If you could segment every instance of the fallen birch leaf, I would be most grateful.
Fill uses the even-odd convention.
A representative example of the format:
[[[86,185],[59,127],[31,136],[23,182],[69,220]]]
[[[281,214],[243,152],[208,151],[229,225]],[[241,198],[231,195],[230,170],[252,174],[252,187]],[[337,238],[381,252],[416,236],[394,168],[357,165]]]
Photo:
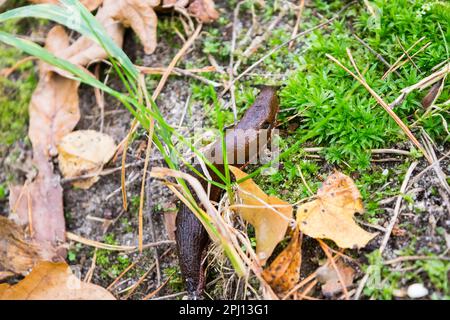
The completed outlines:
[[[256,252],[263,266],[272,253],[278,243],[284,238],[289,222],[292,217],[293,210],[291,205],[286,202],[281,200],[276,197],[267,195],[254,183],[252,179],[248,179],[239,184],[238,195],[243,206],[238,207],[237,211],[242,217],[245,220],[254,226],[256,235]],[[237,181],[247,176],[247,174],[233,166],[229,166]]]
[[[33,266],[38,262],[44,260],[51,261],[56,254],[49,248],[43,248],[37,245],[30,239],[25,237],[24,230],[13,221],[4,217],[0,216],[0,272],[10,272],[17,274],[26,275]]]
[[[116,145],[111,137],[105,134],[91,130],[81,130],[70,133],[63,138],[58,146],[59,157],[58,157],[60,170],[65,178],[76,178],[83,175],[95,174],[100,172],[105,164],[113,157],[116,149]],[[85,189],[91,187],[99,179],[98,175],[90,178],[73,182],[74,186]]]
[[[80,0],[80,1],[88,10],[92,11],[99,7],[102,4],[103,0]],[[43,3],[58,4],[59,2],[59,0],[29,0],[30,2],[39,4]]]
[[[298,283],[300,275],[301,257],[301,238],[298,227],[296,228],[288,245],[275,259],[270,265],[270,266],[263,271],[262,276],[277,293],[287,292],[291,289]]]
[[[361,196],[356,186],[351,178],[337,171],[328,177],[319,190],[317,194],[317,199],[304,204],[298,208],[297,215],[297,221],[302,232],[313,238],[324,238],[333,240],[340,248],[360,248],[365,246],[376,234],[368,233],[357,225],[353,218],[356,212],[362,213],[364,211]]]
[[[322,283],[322,292],[326,297],[330,297],[343,291],[343,286],[340,281],[336,270],[330,265],[323,265],[317,269],[317,276],[318,281]],[[338,261],[336,264],[337,267],[346,287],[352,286],[353,281],[355,272],[354,269],[346,265],[343,261]]]
[[[33,268],[30,274],[16,285],[0,284],[0,300],[115,300],[114,296],[105,289],[96,285],[80,281],[72,272],[69,266],[65,263],[61,263],[41,262]]]

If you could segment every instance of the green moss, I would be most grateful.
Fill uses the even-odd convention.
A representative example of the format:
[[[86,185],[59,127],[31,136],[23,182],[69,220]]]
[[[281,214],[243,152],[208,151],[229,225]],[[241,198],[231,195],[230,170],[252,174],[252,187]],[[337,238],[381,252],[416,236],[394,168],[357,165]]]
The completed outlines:
[[[36,85],[36,77],[33,71],[33,65],[30,61],[19,67],[18,71],[7,78],[0,76],[0,140],[2,146],[7,146],[22,138],[26,135],[26,125],[28,121],[28,107],[32,93]],[[16,49],[0,44],[0,71],[13,65],[24,56]],[[15,33],[19,28],[16,23],[8,22],[0,25],[0,30],[2,31]]]
[[[394,101],[401,89],[416,83],[430,73],[433,67],[445,60],[446,55],[445,38],[450,39],[448,21],[430,11],[421,14],[422,7],[427,1],[390,1],[380,0],[373,3],[382,10],[378,25],[371,24],[371,15],[362,7],[348,11],[346,17],[335,21],[327,30],[318,30],[309,35],[305,41],[305,46],[309,47],[302,58],[301,64],[289,79],[286,87],[281,93],[282,108],[295,110],[284,114],[289,116],[296,114],[301,124],[296,133],[300,136],[312,131],[316,133],[312,142],[316,145],[325,147],[324,156],[328,162],[338,164],[347,163],[351,169],[365,170],[370,166],[371,149],[391,146],[401,141],[405,141],[406,137],[389,115],[378,105],[372,96],[349,75],[337,65],[328,59],[324,54],[330,54],[351,68],[346,50],[350,49],[368,84],[388,102]],[[447,112],[448,106],[436,112],[426,115],[420,104],[423,93],[412,93],[395,110],[403,121],[410,124],[416,121],[413,131],[422,127],[435,139],[442,140],[447,138],[446,123],[449,119]],[[355,33],[392,64],[403,53],[399,41],[407,48],[422,37],[426,37],[413,52],[429,41],[431,45],[422,53],[413,58],[420,72],[409,62],[398,70],[400,77],[392,73],[386,80],[380,80],[386,68],[381,62],[353,37],[348,25],[349,20],[354,21]],[[325,124],[317,128],[317,123],[335,111]],[[445,101],[449,98],[448,89],[444,92],[437,103]],[[440,33],[439,24],[442,28],[444,34]]]
[[[97,252],[96,263],[101,269],[101,277],[104,279],[114,279],[120,275],[131,263],[130,258],[124,253],[119,253],[107,250],[99,249]],[[104,243],[114,245],[118,244],[115,238],[114,234],[107,234],[104,239]]]

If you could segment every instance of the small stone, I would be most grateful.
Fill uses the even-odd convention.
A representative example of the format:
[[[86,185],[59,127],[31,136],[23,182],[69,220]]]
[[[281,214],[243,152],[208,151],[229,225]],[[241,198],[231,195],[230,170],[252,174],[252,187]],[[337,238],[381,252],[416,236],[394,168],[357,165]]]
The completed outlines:
[[[424,297],[428,295],[428,289],[421,283],[416,283],[411,285],[410,285],[407,290],[407,292],[408,296],[412,299],[415,299]]]

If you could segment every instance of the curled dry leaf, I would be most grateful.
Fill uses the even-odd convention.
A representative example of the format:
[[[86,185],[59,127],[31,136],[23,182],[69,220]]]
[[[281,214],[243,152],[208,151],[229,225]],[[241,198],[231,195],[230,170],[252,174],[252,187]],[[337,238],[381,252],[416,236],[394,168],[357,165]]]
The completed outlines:
[[[70,133],[63,138],[58,146],[59,157],[58,157],[60,170],[65,178],[76,178],[85,175],[94,175],[100,172],[105,164],[112,158],[116,150],[116,146],[113,139],[109,136],[105,134],[91,130],[81,130]],[[87,179],[75,181],[74,186],[85,189],[90,187],[99,179],[98,175]]]
[[[97,8],[102,4],[103,0],[80,0],[80,1],[87,9],[91,11],[96,9]],[[59,4],[59,0],[28,0],[33,3],[39,3],[37,4],[43,3]]]
[[[105,289],[96,285],[80,281],[72,272],[69,266],[65,263],[61,263],[41,262],[33,268],[30,274],[16,285],[0,284],[0,300],[115,300],[114,296]]]
[[[286,202],[281,200],[276,197],[266,195],[250,178],[239,184],[238,194],[242,205],[238,207],[237,211],[242,217],[245,220],[254,226],[256,237],[256,252],[261,263],[264,265],[278,243],[284,238],[289,222],[292,217],[293,210],[291,205]],[[229,166],[237,181],[247,176],[247,174],[235,167]]]
[[[327,297],[331,297],[336,294],[342,292],[343,288],[336,270],[330,265],[326,264],[317,269],[317,277],[318,281],[322,283],[322,293]],[[336,263],[337,267],[346,287],[348,287],[352,285],[355,273],[354,269],[344,263],[341,260]]]
[[[156,35],[157,27],[157,17],[153,8],[159,4],[159,0],[104,0],[103,5],[96,14],[96,18],[105,29],[108,36],[121,48],[123,44],[124,30],[124,26],[131,26],[141,41],[144,47],[144,51],[148,54],[152,53],[156,49],[157,39]],[[74,64],[84,66],[96,61],[106,59],[108,55],[101,45],[85,36],[81,36],[68,48],[57,53],[58,56],[69,61]]]
[[[311,237],[331,239],[341,248],[360,248],[365,246],[377,234],[368,233],[357,225],[353,218],[356,212],[362,213],[364,209],[359,191],[351,178],[337,171],[328,177],[319,190],[317,194],[317,199],[304,204],[298,208],[297,215],[297,221],[302,232]]]
[[[39,172],[34,181],[24,186],[11,187],[10,196],[10,208],[18,215],[20,225],[28,225],[34,239],[44,247],[57,246],[65,240],[65,224],[63,210],[63,191],[59,183],[59,176],[55,174],[51,158],[57,154],[56,146],[62,137],[73,130],[79,119],[79,103],[77,91],[79,83],[73,80],[65,78],[52,71],[50,66],[41,62],[39,66],[40,79],[36,89],[32,96],[29,108],[30,121],[28,134],[33,145],[33,162]],[[46,48],[53,53],[65,49],[69,44],[69,39],[62,26],[56,26],[49,32],[46,42]]]
[[[270,265],[270,266],[263,271],[262,276],[277,293],[281,293],[289,291],[291,289],[298,283],[300,275],[301,259],[301,236],[298,228],[296,228],[293,233],[291,240],[287,247],[280,253]]]
[[[56,255],[51,248],[46,248],[37,245],[30,239],[26,237],[23,229],[14,222],[4,217],[0,216],[0,272],[7,274],[9,272],[16,274],[26,275],[37,262],[44,260],[51,260]]]

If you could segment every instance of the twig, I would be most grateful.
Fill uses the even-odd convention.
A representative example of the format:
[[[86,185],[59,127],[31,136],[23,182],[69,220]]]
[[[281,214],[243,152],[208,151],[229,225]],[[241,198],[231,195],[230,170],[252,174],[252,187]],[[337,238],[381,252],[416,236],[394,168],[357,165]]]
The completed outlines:
[[[395,264],[397,263],[409,261],[424,260],[437,260],[450,261],[450,257],[438,256],[402,256],[404,257],[399,257],[394,259],[388,260],[383,263],[386,265]]]
[[[335,58],[327,53],[326,56],[334,62],[351,75],[366,88],[369,92],[393,119],[414,144],[418,147],[430,164],[433,162],[431,158],[423,147],[411,132],[410,130],[388,105],[368,84],[365,79],[359,71],[349,49],[347,47],[347,52],[351,62],[358,74],[357,75],[351,71]]]
[[[394,213],[388,226],[386,229],[386,232],[380,246],[380,250],[381,254],[384,251],[393,229],[397,221],[398,216],[400,212],[401,204],[403,198],[403,194],[405,193],[409,180],[410,179],[412,174],[418,163],[419,162],[415,161],[410,166],[406,174],[403,182],[400,189],[396,204],[394,208]]]
[[[142,300],[148,300],[152,298],[157,294],[158,294],[160,290],[166,286],[168,284],[172,277],[172,275],[170,275],[168,279],[156,289],[145,296]]]
[[[336,272],[337,275],[340,283],[346,300],[349,300],[349,296],[346,284],[345,283],[344,279],[331,254],[327,245],[320,239],[316,239],[319,243],[322,249]]]
[[[126,269],[122,271],[119,275],[106,289],[109,291],[111,291],[118,281],[130,270],[135,266],[140,259],[140,257],[138,257],[138,259],[129,265]]]
[[[293,41],[308,34],[329,24],[338,18],[340,14],[356,2],[357,1],[352,1],[346,5],[340,10],[331,18],[322,23],[315,26],[300,33],[293,38],[286,41],[272,49],[257,61],[254,63],[244,71],[241,74],[228,84],[221,93],[220,96],[222,96],[229,91],[232,85],[233,85],[242,78],[264,61],[274,53],[278,51],[282,48],[289,44]]]
[[[128,246],[112,245],[99,242],[85,238],[70,232],[66,232],[67,239],[73,241],[77,242],[93,247],[106,250],[115,251],[120,251],[133,252],[138,250],[140,248],[137,246]],[[163,240],[159,241],[145,244],[141,245],[143,249],[150,248],[161,245],[168,244],[173,244],[176,242],[172,240]]]
[[[393,68],[392,67],[384,58],[382,55],[377,52],[368,44],[354,33],[352,33],[353,35],[356,39],[359,42],[368,50],[373,54],[374,54],[377,59],[385,65],[389,69]],[[401,77],[400,73],[398,71],[394,70],[393,72],[399,77]]]
[[[394,213],[388,226],[384,237],[379,248],[380,254],[382,254],[386,246],[392,232],[392,230],[396,223],[400,210],[403,197],[402,197],[406,190],[409,181],[412,174],[418,163],[419,162],[413,162],[410,166],[406,174],[403,182],[401,186],[395,207]],[[369,277],[369,273],[366,273],[361,280],[357,289],[355,293],[354,300],[358,300],[366,284]]]
[[[300,23],[304,9],[305,4],[305,0],[299,0],[299,8],[297,14],[296,22],[292,33],[291,38],[295,38],[298,32]],[[289,50],[292,49],[293,44],[294,46],[295,41],[293,41],[288,45]]]
[[[397,65],[402,61],[406,54],[407,53],[403,53],[395,62],[385,73],[382,77],[382,80],[386,79],[386,78],[392,71],[397,69],[398,67]],[[422,37],[414,43],[406,52],[408,52],[413,49],[416,45],[425,39],[425,37]]]

